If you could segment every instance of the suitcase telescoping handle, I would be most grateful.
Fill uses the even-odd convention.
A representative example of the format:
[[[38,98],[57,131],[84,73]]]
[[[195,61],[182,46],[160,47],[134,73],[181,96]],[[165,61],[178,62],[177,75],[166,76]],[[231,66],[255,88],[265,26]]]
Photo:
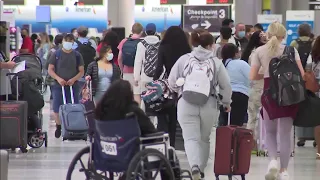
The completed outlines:
[[[231,112],[228,112],[228,124],[226,125],[230,126],[231,122]]]
[[[6,81],[7,81],[6,84],[6,101],[10,100],[9,99],[9,87],[11,83],[9,82],[11,78],[8,76],[15,76],[16,78],[16,99],[18,102],[19,98],[19,85],[18,81],[19,81],[17,73],[7,73],[6,76],[8,77]]]
[[[86,87],[89,91],[88,96],[89,94],[89,98],[92,102],[93,100],[92,87],[92,80],[89,80],[88,82],[87,80]]]
[[[74,104],[74,100],[73,87],[71,86],[69,86],[70,90],[71,100],[72,104]],[[65,91],[65,87],[63,85],[62,88],[63,102],[65,104],[67,104],[66,99]]]

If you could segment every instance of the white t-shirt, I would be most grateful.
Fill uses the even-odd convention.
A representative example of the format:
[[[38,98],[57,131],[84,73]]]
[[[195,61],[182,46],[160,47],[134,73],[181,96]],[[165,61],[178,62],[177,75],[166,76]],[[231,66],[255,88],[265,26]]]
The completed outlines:
[[[8,88],[8,93],[11,94],[11,85],[9,77],[6,76],[6,74],[10,72],[8,69],[0,69],[0,95],[6,95],[7,91],[6,93],[6,88]],[[0,62],[4,62],[5,58],[3,57],[1,53],[0,54]]]

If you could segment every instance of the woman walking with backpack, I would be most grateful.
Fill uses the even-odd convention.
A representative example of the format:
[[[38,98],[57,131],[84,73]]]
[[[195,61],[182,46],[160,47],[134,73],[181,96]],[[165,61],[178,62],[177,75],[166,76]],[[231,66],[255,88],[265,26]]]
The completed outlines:
[[[192,174],[194,180],[199,180],[205,176],[203,172],[208,163],[210,150],[210,136],[212,128],[215,123],[214,117],[218,118],[219,111],[218,108],[218,102],[215,85],[219,85],[220,93],[222,96],[222,102],[227,112],[230,112],[231,95],[232,91],[228,74],[221,60],[217,59],[212,51],[214,43],[214,38],[209,32],[197,33],[197,34],[200,45],[194,48],[192,52],[182,56],[177,61],[172,68],[168,79],[170,87],[179,94],[180,97],[177,104],[178,118],[179,123],[182,129],[186,152],[189,164],[191,168]]]
[[[266,45],[257,48],[252,57],[250,76],[250,80],[255,80],[264,79],[264,92],[261,98],[263,109],[263,113],[262,113],[266,130],[266,143],[270,161],[265,179],[268,180],[273,180],[277,179],[282,180],[289,180],[289,175],[287,171],[289,160],[290,160],[292,137],[291,133],[293,124],[293,119],[296,115],[297,111],[297,104],[286,106],[276,104],[278,103],[273,98],[269,90],[271,86],[269,85],[275,81],[272,80],[273,74],[269,75],[269,64],[273,58],[279,58],[282,60],[292,59],[296,62],[297,66],[294,66],[291,71],[295,73],[293,76],[298,75],[297,79],[301,80],[304,74],[304,70],[301,63],[299,55],[296,49],[292,48],[291,52],[287,59],[281,59],[281,55],[291,50],[291,48],[287,47],[281,43],[286,36],[287,32],[285,28],[282,24],[276,22],[269,25],[267,33],[269,40]],[[277,136],[278,132],[280,136],[280,170],[278,167],[277,156],[278,158],[277,145]],[[259,74],[259,71],[262,66],[264,74]],[[280,128],[278,130],[278,123]]]

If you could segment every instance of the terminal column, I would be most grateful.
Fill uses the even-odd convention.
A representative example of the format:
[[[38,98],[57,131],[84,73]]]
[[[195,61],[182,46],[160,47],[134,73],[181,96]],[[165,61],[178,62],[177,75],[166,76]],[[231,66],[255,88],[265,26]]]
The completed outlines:
[[[249,25],[253,25],[257,23],[257,14],[261,14],[262,10],[262,0],[234,0],[235,2],[235,22],[238,23],[243,23]]]
[[[134,14],[135,4],[135,0],[108,0],[108,18],[111,22],[111,25],[114,27],[125,27],[126,36],[130,36],[129,35],[131,32],[131,28],[134,23]]]

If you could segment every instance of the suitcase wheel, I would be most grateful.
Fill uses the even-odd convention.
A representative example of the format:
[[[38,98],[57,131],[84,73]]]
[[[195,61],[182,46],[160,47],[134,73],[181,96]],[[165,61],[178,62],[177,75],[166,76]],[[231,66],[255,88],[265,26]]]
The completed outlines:
[[[33,133],[35,134],[31,134],[28,139],[28,145],[32,148],[38,148],[42,147],[42,146],[45,142],[45,138],[46,138],[44,134],[43,134],[41,139],[38,133]]]
[[[317,144],[315,140],[313,143],[313,147],[317,147]]]
[[[297,142],[297,146],[300,147],[301,147],[305,146],[305,141],[304,140],[300,140]]]

